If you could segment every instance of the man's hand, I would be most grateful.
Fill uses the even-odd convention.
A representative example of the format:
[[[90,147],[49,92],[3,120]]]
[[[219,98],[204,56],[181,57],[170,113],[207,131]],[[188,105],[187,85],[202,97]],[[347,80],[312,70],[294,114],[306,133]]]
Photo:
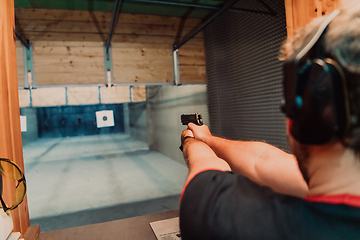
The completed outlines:
[[[188,126],[188,130],[192,130],[191,131],[196,140],[198,140],[202,141],[206,143],[212,138],[212,135],[208,127],[208,126],[205,125],[199,126],[195,124],[191,123],[189,123]],[[184,131],[186,131],[185,129]]]
[[[188,181],[191,179],[197,174],[202,171],[209,169],[217,169],[223,171],[231,171],[230,166],[223,160],[217,157],[211,148],[205,143],[201,141],[195,139],[193,132],[189,129],[185,129],[182,133],[181,138],[183,149],[183,154],[184,160],[187,165],[189,169]],[[207,127],[203,131],[204,131],[211,135]]]
[[[181,143],[183,143],[186,136],[187,137],[194,137],[194,135],[192,131],[188,129],[184,129],[186,130],[183,130],[181,137]]]

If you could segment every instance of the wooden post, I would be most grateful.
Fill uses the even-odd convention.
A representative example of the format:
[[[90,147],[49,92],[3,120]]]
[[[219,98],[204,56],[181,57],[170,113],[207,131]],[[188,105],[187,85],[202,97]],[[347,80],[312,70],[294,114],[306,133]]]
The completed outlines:
[[[288,36],[289,38],[293,37],[296,31],[300,28],[306,26],[306,24],[310,23],[314,18],[329,14],[333,11],[339,7],[340,0],[285,0],[285,5],[286,17]]]
[[[17,163],[23,171],[24,169],[20,123],[20,117],[18,91],[17,69],[15,37],[14,32],[15,23],[14,12],[14,0],[1,0],[0,3],[0,157],[7,158]],[[14,231],[20,232],[23,237],[30,224],[27,201],[26,197],[21,205],[16,209],[11,212],[14,224]],[[9,183],[4,186],[4,195],[10,196],[14,195],[15,186]]]

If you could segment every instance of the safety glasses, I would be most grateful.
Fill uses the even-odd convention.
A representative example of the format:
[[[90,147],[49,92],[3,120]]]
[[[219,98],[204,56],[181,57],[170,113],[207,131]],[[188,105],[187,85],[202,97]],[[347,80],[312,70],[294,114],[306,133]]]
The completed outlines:
[[[0,158],[0,173],[1,171],[0,178],[0,208],[2,207],[5,213],[7,213],[11,210],[15,209],[23,200],[25,196],[26,192],[26,182],[25,177],[18,165],[8,159],[2,158]],[[8,181],[17,181],[16,189],[13,198],[6,203],[2,197],[3,189],[3,182]],[[9,199],[11,198],[6,198]]]

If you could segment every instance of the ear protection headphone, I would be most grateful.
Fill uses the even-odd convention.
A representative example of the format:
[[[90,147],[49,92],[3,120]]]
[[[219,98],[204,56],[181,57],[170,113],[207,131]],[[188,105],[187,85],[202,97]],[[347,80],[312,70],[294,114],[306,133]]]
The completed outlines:
[[[284,79],[283,83],[284,91],[284,98],[282,106],[282,110],[292,121],[290,128],[290,134],[302,144],[323,144],[333,139],[340,138],[346,134],[351,124],[351,120],[345,74],[337,62],[330,58],[327,58],[325,51],[321,43],[323,35],[331,21],[339,14],[338,9],[331,14],[316,28],[312,32],[305,40],[303,46],[296,52],[285,62],[283,67]]]

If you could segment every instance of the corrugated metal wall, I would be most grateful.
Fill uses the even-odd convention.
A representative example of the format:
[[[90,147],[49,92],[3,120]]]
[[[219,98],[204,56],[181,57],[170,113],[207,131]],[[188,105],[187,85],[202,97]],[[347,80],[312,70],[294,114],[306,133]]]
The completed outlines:
[[[281,62],[277,59],[281,42],[286,38],[286,28],[284,0],[263,1],[276,11],[276,16],[252,13],[238,13],[229,11],[215,21],[205,29],[205,42],[206,64],[208,87],[208,106],[212,133],[232,139],[255,140],[265,141],[283,149],[288,149],[285,133],[284,116],[280,111],[280,102],[282,98],[282,75]],[[249,9],[265,8],[258,1],[248,1]],[[243,6],[244,2],[239,2],[239,6]]]

